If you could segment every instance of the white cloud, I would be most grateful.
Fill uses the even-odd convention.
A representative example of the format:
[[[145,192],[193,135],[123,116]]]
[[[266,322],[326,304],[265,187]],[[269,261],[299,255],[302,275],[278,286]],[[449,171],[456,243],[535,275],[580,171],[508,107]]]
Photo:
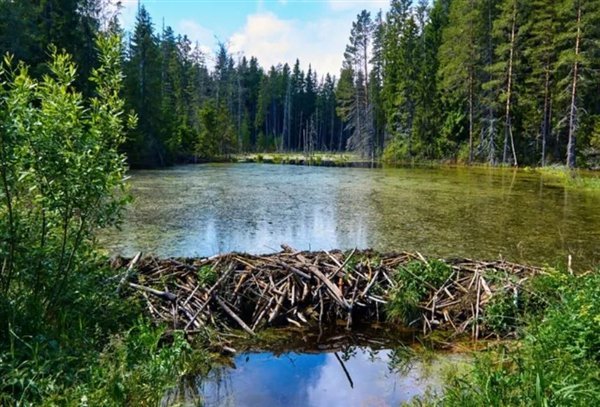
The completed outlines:
[[[370,10],[378,7],[383,8],[388,6],[389,0],[328,0],[328,3],[331,10],[336,11],[348,11],[353,10],[357,12],[357,13],[364,9]]]
[[[282,19],[270,12],[259,12],[247,17],[246,24],[230,38],[230,51],[239,52],[249,56],[256,56],[263,67],[267,69],[271,66],[280,63],[289,63],[292,67],[296,59],[300,60],[303,68],[307,69],[310,63],[320,76],[329,73],[338,77],[351,23],[345,19],[324,18],[312,21],[288,20]]]
[[[190,40],[194,43],[198,43],[200,45],[200,49],[206,54],[210,54],[213,50],[213,46],[216,41],[214,33],[207,28],[199,24],[195,21],[186,19],[179,22],[175,30],[177,33],[181,33],[183,35],[187,35]]]
[[[177,27],[175,31],[184,35],[187,35],[189,39],[193,42],[197,42],[202,45],[208,47],[212,45],[215,41],[215,36],[213,32],[207,28],[199,24],[193,20],[181,20],[177,25]]]
[[[127,29],[134,26],[137,10],[138,5],[136,1],[126,1],[120,0],[121,7],[119,15],[119,21],[122,27],[124,27]],[[110,0],[110,7],[116,10],[117,4],[119,0]]]

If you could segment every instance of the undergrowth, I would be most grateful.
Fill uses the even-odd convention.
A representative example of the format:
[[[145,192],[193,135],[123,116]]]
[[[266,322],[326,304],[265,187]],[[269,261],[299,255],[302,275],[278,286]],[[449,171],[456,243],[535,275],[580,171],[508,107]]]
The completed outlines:
[[[470,370],[449,376],[442,398],[418,401],[418,405],[463,406],[591,406],[600,405],[600,273],[595,273],[580,277],[556,274],[536,283],[539,289],[553,292],[553,296],[545,297],[551,302],[541,318],[531,318],[520,341],[491,347],[488,351],[478,354]]]
[[[386,310],[388,320],[403,323],[409,325],[420,317],[419,305],[433,288],[441,286],[450,276],[452,272],[451,267],[441,261],[433,260],[428,262],[414,261],[399,267],[393,277],[396,284],[390,295],[390,299]]]

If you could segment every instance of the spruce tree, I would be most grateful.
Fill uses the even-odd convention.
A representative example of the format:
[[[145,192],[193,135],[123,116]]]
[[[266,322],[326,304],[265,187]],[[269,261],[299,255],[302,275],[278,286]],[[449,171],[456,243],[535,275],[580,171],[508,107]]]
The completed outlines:
[[[468,163],[472,162],[474,158],[474,142],[476,115],[477,91],[480,85],[481,55],[480,51],[479,36],[482,22],[481,9],[477,7],[477,2],[473,0],[454,0],[451,4],[448,24],[444,30],[442,43],[439,52],[440,69],[438,73],[440,81],[439,85],[445,99],[446,99],[447,119],[454,120],[454,112],[466,117],[467,123],[468,157]],[[458,107],[459,111],[453,112],[451,110],[454,106]]]

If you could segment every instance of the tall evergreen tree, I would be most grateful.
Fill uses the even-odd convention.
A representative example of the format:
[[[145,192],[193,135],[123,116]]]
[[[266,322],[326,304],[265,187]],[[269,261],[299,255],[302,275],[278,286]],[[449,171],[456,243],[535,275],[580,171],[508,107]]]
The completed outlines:
[[[598,55],[598,45],[600,25],[600,4],[596,1],[572,0],[562,0],[557,6],[560,19],[563,25],[562,34],[559,38],[561,50],[557,64],[559,79],[559,87],[567,90],[566,95],[562,100],[566,114],[567,134],[568,140],[566,165],[571,168],[576,166],[577,135],[583,110],[580,104],[583,92],[593,83],[597,83],[597,74],[592,71]],[[591,78],[596,78],[595,82]]]
[[[458,113],[462,116],[466,116],[467,124],[468,156],[469,164],[474,160],[474,140],[476,116],[477,93],[480,83],[481,57],[479,39],[482,20],[480,7],[478,8],[475,0],[454,0],[451,4],[448,24],[443,33],[443,40],[439,50],[440,68],[439,74],[440,78],[440,86],[445,100],[445,107],[449,112],[447,119],[453,120],[452,113]],[[452,112],[453,107],[460,110]]]
[[[136,17],[136,23],[133,34],[131,35],[126,64],[124,69],[126,75],[125,90],[128,107],[138,114],[138,125],[125,145],[126,151],[132,164],[146,167],[159,165],[163,166],[169,164],[165,148],[165,144],[161,138],[161,59],[159,41],[155,34],[151,18],[145,7],[141,6]]]
[[[490,84],[498,90],[496,98],[503,112],[503,125],[504,135],[502,155],[502,163],[507,163],[509,151],[514,165],[518,165],[517,152],[515,145],[515,134],[514,117],[518,102],[518,87],[522,82],[520,77],[523,53],[523,33],[528,15],[528,8],[526,2],[522,0],[503,0],[500,6],[500,13],[494,24],[494,39],[497,44],[496,51],[496,63],[490,67],[491,79]]]
[[[530,105],[526,112],[531,119],[531,127],[541,141],[540,162],[542,166],[546,165],[548,148],[547,147],[553,133],[553,104],[555,89],[555,66],[557,58],[557,51],[556,44],[558,32],[558,24],[555,3],[547,0],[532,0],[531,7],[534,11],[530,14],[528,23],[526,27],[526,33],[524,54],[531,69],[526,79],[527,89],[531,92],[532,96],[528,101]],[[559,148],[559,143],[555,143],[555,150]]]
[[[359,152],[361,155],[372,158],[374,153],[374,144],[373,111],[369,99],[369,56],[373,24],[370,14],[364,10],[357,17],[357,21],[353,23],[349,42],[345,54],[345,62],[348,67],[352,67],[354,89],[352,101],[349,105],[350,109],[344,119],[348,128],[351,132],[348,142],[349,149]]]

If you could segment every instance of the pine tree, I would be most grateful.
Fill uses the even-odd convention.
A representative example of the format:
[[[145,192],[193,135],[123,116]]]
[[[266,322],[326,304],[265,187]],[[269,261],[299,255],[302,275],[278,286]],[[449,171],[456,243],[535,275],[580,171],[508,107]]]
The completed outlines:
[[[394,0],[391,4],[391,8],[386,17],[385,45],[384,58],[384,81],[383,86],[384,106],[386,114],[386,122],[394,141],[393,146],[400,149],[397,155],[405,155],[412,156],[414,152],[414,142],[413,138],[417,98],[416,88],[419,76],[418,33],[418,28],[412,12],[411,1],[405,0]]]
[[[526,34],[524,54],[531,71],[526,80],[527,86],[533,97],[527,101],[530,106],[527,112],[531,122],[531,127],[541,140],[540,163],[542,167],[547,163],[547,147],[553,132],[553,102],[555,79],[555,71],[554,67],[558,56],[556,46],[558,26],[555,3],[547,0],[532,0],[531,7],[534,12],[530,13],[529,22],[526,26]],[[558,142],[555,147],[558,148]]]
[[[126,75],[125,90],[128,107],[138,114],[138,125],[125,147],[131,162],[135,165],[146,167],[161,166],[168,164],[163,141],[161,137],[161,60],[158,39],[154,33],[151,17],[143,6],[138,11],[135,28],[130,40],[126,64],[124,69]]]
[[[515,145],[514,113],[518,102],[518,93],[517,88],[520,83],[521,63],[523,51],[523,29],[528,17],[528,11],[525,0],[504,0],[500,5],[500,13],[494,24],[494,39],[497,44],[495,55],[496,63],[490,67],[490,71],[492,79],[488,85],[498,89],[496,96],[498,105],[502,105],[503,116],[504,136],[502,159],[502,163],[507,163],[509,148],[512,156],[513,164],[518,166],[517,151]]]
[[[373,158],[374,148],[373,110],[369,100],[369,54],[373,25],[370,15],[367,11],[363,10],[358,16],[352,27],[349,43],[346,48],[345,57],[345,63],[347,67],[352,67],[354,89],[352,102],[348,105],[350,109],[343,119],[351,133],[348,142],[348,148],[358,152],[363,156]]]
[[[369,99],[372,106],[373,116],[373,124],[375,133],[374,148],[379,153],[383,150],[385,141],[384,137],[385,133],[385,111],[383,107],[383,85],[384,65],[385,27],[381,10],[377,15],[374,22],[373,39],[373,50],[370,62],[372,67],[370,73]]]
[[[596,1],[572,0],[563,0],[559,5],[559,17],[563,25],[562,33],[559,39],[562,50],[559,56],[557,64],[559,79],[559,87],[567,90],[566,95],[562,100],[566,113],[567,133],[568,139],[566,164],[570,168],[574,168],[576,164],[577,142],[578,129],[583,111],[580,105],[580,101],[585,89],[593,83],[598,83],[592,80],[596,75],[592,70],[597,57],[600,23],[600,4]]]
[[[454,104],[460,107],[459,114],[467,116],[468,163],[472,162],[474,158],[474,139],[476,116],[477,90],[479,86],[481,63],[480,47],[478,43],[482,20],[480,7],[478,8],[475,0],[454,0],[451,4],[448,24],[443,33],[443,39],[439,52],[440,68],[439,72],[440,86],[446,101],[446,108],[450,109]],[[452,120],[452,112],[446,115]]]

